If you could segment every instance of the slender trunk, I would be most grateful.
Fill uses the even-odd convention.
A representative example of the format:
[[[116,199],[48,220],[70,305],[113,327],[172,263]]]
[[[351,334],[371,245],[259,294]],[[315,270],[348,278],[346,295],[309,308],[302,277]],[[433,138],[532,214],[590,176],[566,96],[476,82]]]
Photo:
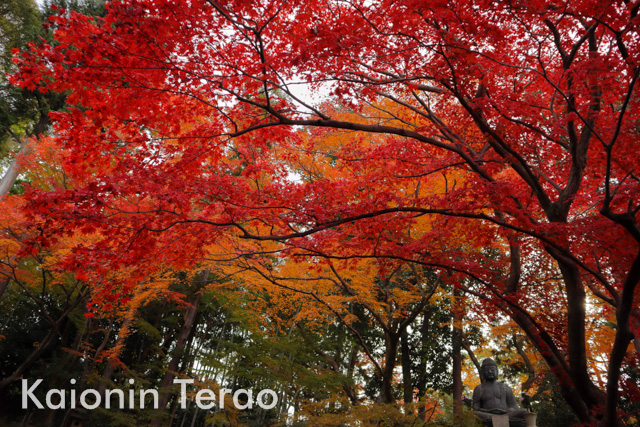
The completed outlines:
[[[298,327],[301,337],[310,345],[314,352],[324,359],[329,365],[333,372],[340,374],[340,367],[336,359],[327,354],[315,345],[315,343],[309,338],[300,324],[298,323],[295,325]],[[357,347],[353,346],[349,363],[347,377],[348,381],[351,382],[356,361],[357,351]],[[359,404],[357,396],[350,383],[347,383],[342,387],[345,393],[353,405],[355,406]]]
[[[58,335],[57,330],[52,328],[31,354],[14,370],[14,372],[0,381],[0,391],[4,388],[20,378],[25,371],[54,343]]]
[[[523,348],[521,340],[515,335],[513,337],[513,344],[524,363],[527,370],[527,379],[522,385],[522,391],[526,392],[530,389],[532,384],[535,379],[535,370],[529,358]]]
[[[481,369],[481,365],[475,354],[472,349],[463,331],[462,332],[461,339],[461,344],[463,348],[467,353],[472,362],[476,368],[480,381],[482,381]]]
[[[65,309],[57,321],[52,321],[52,327],[44,338],[30,355],[18,366],[14,372],[4,379],[0,380],[0,390],[19,379],[24,372],[54,343],[59,335],[59,328],[68,315],[87,295],[82,295],[82,292],[73,304]]]
[[[10,191],[18,177],[20,173],[20,168],[16,158],[11,163],[9,167],[0,181],[0,200],[2,200]],[[24,140],[20,141],[20,147],[17,153],[16,152],[16,157],[26,154],[29,150],[28,140]]]
[[[100,395],[104,398],[107,386],[107,382],[110,382],[112,378],[115,371],[115,366],[108,360],[100,381],[98,387],[98,391]]]
[[[640,280],[640,251],[634,261],[623,285],[623,289],[617,302],[616,313],[617,328],[613,347],[611,351],[608,371],[606,404],[604,417],[600,425],[604,427],[607,426],[619,425],[620,422],[617,416],[617,410],[619,395],[619,390],[618,386],[622,364],[629,344],[633,337],[629,327],[629,323],[631,312],[633,306],[634,292],[637,285]]]
[[[38,101],[40,115],[38,121],[34,124],[33,132],[27,137],[21,138],[9,130],[15,141],[19,143],[20,147],[16,154],[16,158],[28,153],[31,149],[33,144],[32,140],[38,137],[44,133],[49,123],[49,116],[46,112],[46,108],[39,96]],[[0,181],[0,201],[9,193],[21,171],[18,163],[16,159],[14,159],[5,174]]]
[[[388,332],[385,332],[385,365],[383,371],[382,382],[381,399],[383,403],[395,403],[395,397],[393,391],[393,375],[396,362],[399,338],[399,334],[392,334]]]
[[[190,412],[189,410],[191,406],[191,400],[187,400],[186,406],[186,410],[183,411],[182,419],[180,423],[180,427],[184,427],[186,420],[187,417]]]
[[[168,329],[166,333],[164,334],[163,339],[160,345],[160,348],[161,352],[166,353],[171,346],[174,341],[175,329],[176,328],[170,328],[172,329]],[[143,360],[147,360],[144,357]]]
[[[194,427],[197,417],[199,409],[199,405],[198,407],[196,404],[194,414],[191,422],[190,427]]]
[[[347,370],[347,376],[348,384],[344,386],[345,391],[351,401],[352,405],[357,406],[359,402],[356,394],[351,385],[353,381],[353,376],[357,360],[358,352],[358,348],[356,345],[352,345],[351,353],[349,359]],[[296,401],[296,405],[298,404]]]
[[[403,397],[405,403],[413,403],[413,385],[411,371],[411,366],[410,349],[407,331],[405,327],[401,333],[401,357],[403,380]]]
[[[78,329],[72,345],[73,352],[64,352],[67,354],[63,356],[63,363],[61,366],[68,372],[74,372],[81,358],[80,353],[81,355],[80,347],[82,343],[83,338],[89,327],[90,323],[90,319],[86,318],[83,327]]]
[[[162,339],[159,343],[160,352],[165,352],[169,347],[168,342],[172,337],[172,333],[166,333],[162,334],[162,329],[161,324],[164,316],[169,309],[167,301],[163,301],[158,310],[152,324],[154,329],[158,331],[158,334],[162,336]],[[147,361],[150,357],[154,357],[150,353],[155,346],[149,344],[149,336],[145,334],[142,334],[141,344],[141,350],[139,354],[138,362],[141,360]],[[168,330],[173,331],[173,328]]]
[[[110,321],[109,327],[106,329],[105,334],[102,341],[96,350],[95,350],[93,358],[90,359],[90,363],[85,364],[85,368],[84,370],[83,377],[85,381],[89,382],[88,378],[92,377],[92,372],[98,361],[101,360],[101,354],[107,345],[110,339],[113,329],[115,321],[115,314]]]
[[[188,337],[187,342],[181,360],[180,367],[178,371],[178,374],[190,373],[191,367],[197,355],[198,349],[192,349],[194,339],[198,329],[197,325],[200,323],[202,317],[200,312],[197,312],[194,322]],[[173,421],[176,413],[178,401],[177,399],[173,399],[169,408],[170,418],[169,425],[173,425]]]
[[[52,372],[65,372],[65,367],[70,352],[64,351],[65,348],[72,348],[75,341],[69,342],[72,337],[72,332],[76,332],[75,336],[79,335],[76,326],[70,319],[66,318],[62,328],[62,333],[59,345],[62,355],[53,359],[51,363],[47,367],[47,371]],[[69,383],[63,378],[57,375],[52,375],[47,381],[46,389],[65,389]],[[54,420],[58,413],[58,409],[46,408],[47,414],[43,425],[54,425]]]
[[[173,384],[173,380],[180,364],[181,359],[184,356],[183,351],[189,335],[194,323],[201,296],[199,292],[190,303],[191,305],[186,311],[184,317],[184,321],[178,336],[173,355],[166,372],[160,387],[162,391],[159,401],[159,409],[163,412],[172,394],[167,389]],[[156,419],[152,425],[161,425],[160,420]]]
[[[10,279],[9,277],[5,277],[7,278],[0,279],[0,298],[1,300],[3,295],[7,289],[9,284],[10,284]]]
[[[454,300],[452,310],[453,317],[452,340],[452,361],[453,367],[452,371],[453,381],[453,402],[454,418],[458,420],[461,415],[462,409],[462,356],[461,352],[462,330],[462,320],[460,314],[459,299],[460,301],[461,292],[459,288],[454,286],[453,294]]]
[[[184,354],[184,349],[195,323],[196,316],[201,298],[200,290],[208,278],[208,271],[201,272],[202,279],[195,289],[195,294],[190,303],[190,305],[185,312],[184,317],[183,324],[179,333],[172,358],[168,366],[164,377],[160,387],[160,395],[158,405],[158,413],[156,417],[150,424],[151,427],[161,427],[163,420],[163,415],[166,410],[166,407],[172,395],[171,388],[174,378]]]
[[[426,369],[427,363],[427,344],[425,338],[428,333],[428,328],[432,312],[428,311],[423,311],[423,320],[420,329],[420,337],[421,341],[420,354],[420,363],[418,369],[418,379],[417,383],[418,395],[419,400],[423,399],[426,394],[427,373]],[[421,404],[419,410],[419,418],[424,421],[426,421],[426,406]]]

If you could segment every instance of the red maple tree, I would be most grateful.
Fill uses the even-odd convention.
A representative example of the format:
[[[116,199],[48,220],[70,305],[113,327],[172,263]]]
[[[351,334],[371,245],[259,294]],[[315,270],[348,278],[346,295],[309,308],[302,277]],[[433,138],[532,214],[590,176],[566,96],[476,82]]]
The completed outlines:
[[[214,1],[128,0],[110,2],[105,18],[91,18],[58,10],[51,20],[56,40],[20,54],[16,83],[32,89],[69,91],[69,111],[54,114],[57,138],[73,188],[28,191],[30,215],[47,215],[48,227],[34,246],[64,230],[100,231],[104,239],[69,255],[67,265],[96,273],[143,264],[148,260],[182,267],[199,261],[208,245],[232,231],[247,239],[280,242],[282,256],[366,257],[391,258],[451,271],[463,288],[510,316],[523,330],[557,376],[565,398],[582,423],[618,424],[619,388],[630,394],[633,386],[620,380],[622,367],[638,361],[628,344],[640,333],[635,294],[640,276],[639,159],[637,80],[640,73],[638,4],[630,2],[570,1],[541,2],[443,1]],[[602,300],[615,315],[616,333],[609,360],[606,391],[597,387],[589,376],[586,333],[587,294]],[[540,257],[552,259],[564,286],[566,323],[560,335],[534,316],[542,299],[524,279]],[[327,152],[339,173],[301,181],[291,177],[291,167],[302,154],[324,149],[315,143],[337,132],[352,132],[348,142]],[[330,109],[310,100],[314,94],[342,107]],[[425,230],[417,227],[424,216],[436,216]],[[339,108],[360,113],[357,120],[341,114]],[[419,192],[420,186],[441,186],[442,191]]]

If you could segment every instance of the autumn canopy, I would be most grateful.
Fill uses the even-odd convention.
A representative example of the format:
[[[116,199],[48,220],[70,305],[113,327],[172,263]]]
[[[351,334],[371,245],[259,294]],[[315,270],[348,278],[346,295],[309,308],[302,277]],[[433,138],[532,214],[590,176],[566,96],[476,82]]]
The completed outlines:
[[[640,110],[637,79],[640,74],[640,5],[634,2],[575,1],[261,0],[129,0],[108,2],[102,18],[54,8],[47,24],[55,37],[16,52],[12,84],[33,92],[66,94],[66,108],[50,112],[52,131],[29,142],[32,149],[18,161],[33,177],[23,195],[5,196],[2,221],[19,223],[22,231],[8,249],[4,275],[12,277],[11,264],[40,253],[56,253],[50,268],[89,285],[88,316],[100,316],[138,299],[150,278],[192,269],[230,278],[242,271],[246,288],[258,282],[297,317],[344,323],[381,379],[380,402],[395,403],[393,372],[399,347],[413,320],[423,318],[429,299],[448,285],[479,318],[507,318],[556,380],[571,411],[583,425],[620,426],[633,416],[620,403],[640,398],[638,385],[629,375],[640,359],[640,313],[637,306],[640,275]],[[356,301],[386,338],[386,358],[367,353],[362,334],[352,319]],[[154,298],[181,299],[167,287]]]

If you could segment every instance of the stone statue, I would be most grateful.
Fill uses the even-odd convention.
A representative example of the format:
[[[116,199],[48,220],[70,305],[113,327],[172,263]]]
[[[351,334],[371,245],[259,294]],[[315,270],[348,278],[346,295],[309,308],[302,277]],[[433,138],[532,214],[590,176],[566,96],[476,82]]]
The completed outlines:
[[[481,372],[484,382],[479,385],[474,389],[473,396],[473,408],[477,416],[480,417],[485,425],[492,426],[492,415],[509,415],[509,427],[526,427],[524,416],[528,411],[524,409],[520,409],[516,402],[514,394],[510,387],[503,383],[497,382],[498,372],[496,363],[490,357],[483,360],[481,367]]]

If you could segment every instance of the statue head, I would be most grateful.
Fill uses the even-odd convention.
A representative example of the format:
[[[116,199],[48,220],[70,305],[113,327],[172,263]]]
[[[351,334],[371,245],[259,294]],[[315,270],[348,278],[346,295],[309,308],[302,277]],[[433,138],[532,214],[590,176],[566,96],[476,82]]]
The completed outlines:
[[[481,366],[481,370],[482,378],[486,381],[491,382],[497,380],[498,372],[497,365],[493,359],[489,358],[485,358],[482,362]]]

